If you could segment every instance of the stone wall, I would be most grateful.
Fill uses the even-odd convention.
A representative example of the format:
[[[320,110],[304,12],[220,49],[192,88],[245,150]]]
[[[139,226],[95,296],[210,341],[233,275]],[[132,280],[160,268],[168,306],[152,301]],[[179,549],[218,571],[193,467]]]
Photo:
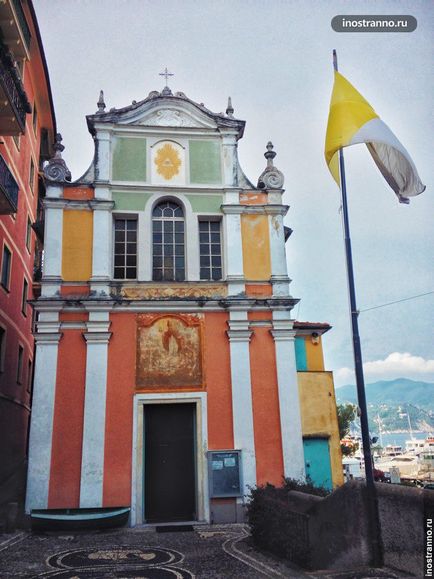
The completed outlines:
[[[342,570],[372,565],[372,557],[373,535],[368,523],[367,511],[368,506],[366,485],[352,480],[324,498],[297,492],[288,492],[286,506],[281,500],[278,505],[264,497],[260,500],[266,503],[260,509],[270,520],[269,524],[255,526],[261,529],[262,536],[255,537],[254,525],[252,529],[253,537],[257,544],[310,569],[337,569]],[[384,565],[400,570],[411,576],[419,577],[423,576],[424,548],[424,514],[434,511],[434,491],[381,483],[376,484],[379,509],[382,540],[384,555]],[[289,550],[286,541],[278,544],[282,534],[275,531],[276,518],[284,520],[286,526],[285,535],[297,534],[302,556]],[[308,531],[305,535],[290,526],[302,516]]]

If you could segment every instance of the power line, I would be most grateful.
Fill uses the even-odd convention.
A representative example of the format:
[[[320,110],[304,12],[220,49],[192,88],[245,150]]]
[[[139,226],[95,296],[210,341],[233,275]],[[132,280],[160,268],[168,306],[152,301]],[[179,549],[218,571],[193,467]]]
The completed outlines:
[[[415,299],[424,296],[434,294],[434,291],[429,291],[431,292],[428,292],[409,297],[394,301],[368,308],[360,310],[359,311],[360,313],[372,310],[377,309],[391,305]]]

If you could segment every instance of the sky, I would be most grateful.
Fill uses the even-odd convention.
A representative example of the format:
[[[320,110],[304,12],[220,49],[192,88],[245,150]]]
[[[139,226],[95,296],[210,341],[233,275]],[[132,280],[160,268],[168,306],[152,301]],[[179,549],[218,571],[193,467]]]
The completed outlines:
[[[334,328],[324,336],[325,368],[334,372],[336,386],[354,382],[353,360],[339,191],[324,162],[324,142],[333,77],[332,50],[337,49],[340,72],[359,90],[411,154],[427,190],[406,206],[399,203],[362,144],[345,150],[346,174],[359,322],[366,383],[403,377],[434,382],[434,181],[432,96],[434,92],[433,58],[434,4],[428,1],[228,0],[34,0],[50,76],[58,129],[63,134],[64,156],[74,180],[80,178],[92,161],[93,142],[86,128],[85,114],[94,114],[100,89],[104,90],[107,108],[125,106],[163,88],[164,80],[159,74],[167,67],[174,75],[168,85],[215,112],[224,111],[231,95],[236,117],[247,121],[246,130],[237,150],[242,168],[254,184],[267,164],[263,156],[267,141],[272,140],[277,154],[275,165],[285,174],[285,202],[290,208],[284,222],[294,231],[286,246],[292,297],[301,298],[294,312],[298,320],[329,322]],[[336,33],[331,28],[332,17],[342,14],[414,15],[418,28],[412,33]]]

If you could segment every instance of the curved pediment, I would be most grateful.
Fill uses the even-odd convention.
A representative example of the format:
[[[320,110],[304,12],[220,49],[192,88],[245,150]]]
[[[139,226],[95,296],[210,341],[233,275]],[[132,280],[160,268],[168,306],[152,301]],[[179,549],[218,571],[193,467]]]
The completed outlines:
[[[124,125],[136,125],[150,127],[193,128],[213,130],[220,128],[235,129],[241,138],[245,126],[245,122],[223,113],[213,113],[202,104],[196,103],[186,97],[184,93],[168,94],[159,93],[155,91],[150,93],[148,97],[142,101],[134,102],[130,105],[121,109],[99,110],[96,114],[87,116],[87,121],[90,130],[93,134],[95,123],[106,123]]]

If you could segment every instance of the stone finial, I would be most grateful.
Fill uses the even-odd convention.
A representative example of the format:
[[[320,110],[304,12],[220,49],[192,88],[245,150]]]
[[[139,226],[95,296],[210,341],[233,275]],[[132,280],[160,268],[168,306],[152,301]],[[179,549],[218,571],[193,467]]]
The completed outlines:
[[[277,154],[273,149],[273,145],[270,140],[267,144],[266,149],[267,149],[264,155],[267,160],[267,166],[263,172],[260,176],[258,180],[258,188],[263,189],[280,189],[283,187],[284,179],[284,174],[274,167],[273,160]]]
[[[165,86],[162,91],[161,94],[161,96],[173,96],[171,89],[167,86]]]
[[[234,109],[232,105],[231,97],[229,95],[228,100],[228,102],[226,110],[226,115],[231,118],[233,118]]]
[[[96,114],[101,114],[105,112],[105,109],[106,105],[104,101],[104,94],[103,90],[101,90],[97,104],[98,109]]]
[[[62,157],[62,153],[65,148],[62,144],[62,137],[60,133],[56,133],[55,141],[53,148],[55,152],[54,157],[52,157],[44,168],[44,175],[47,180],[60,183],[62,182],[71,181],[71,174],[65,162]]]

